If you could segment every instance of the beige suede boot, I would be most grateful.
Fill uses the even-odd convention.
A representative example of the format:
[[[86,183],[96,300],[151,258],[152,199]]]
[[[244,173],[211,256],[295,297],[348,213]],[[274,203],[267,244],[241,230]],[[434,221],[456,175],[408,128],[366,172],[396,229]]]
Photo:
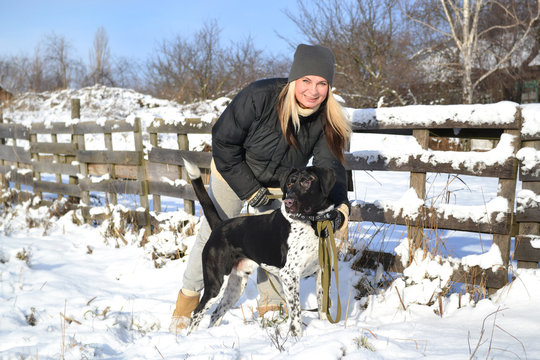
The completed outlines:
[[[266,313],[270,312],[279,311],[281,315],[286,313],[286,308],[282,302],[278,303],[271,303],[270,304],[268,292],[263,295],[259,294],[258,304],[257,308],[258,316],[262,318]],[[259,292],[264,291],[263,289],[259,288]]]
[[[264,317],[265,314],[269,312],[278,311],[283,314],[286,314],[286,310],[283,304],[277,304],[275,305],[262,305],[257,307],[257,310],[259,317]]]
[[[180,332],[188,326],[190,322],[190,318],[193,311],[199,303],[200,297],[199,293],[193,291],[185,290],[185,289],[179,291],[176,303],[176,307],[173,313],[171,323],[169,327],[169,331],[174,334],[178,334]],[[186,291],[188,294],[187,296],[185,293]]]

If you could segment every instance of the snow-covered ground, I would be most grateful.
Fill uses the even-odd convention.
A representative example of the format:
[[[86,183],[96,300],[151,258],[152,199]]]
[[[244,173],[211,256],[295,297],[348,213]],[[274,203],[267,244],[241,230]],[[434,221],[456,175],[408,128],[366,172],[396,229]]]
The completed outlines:
[[[343,310],[342,320],[337,324],[317,320],[315,313],[303,312],[304,334],[300,339],[286,336],[286,325],[274,314],[268,314],[266,320],[259,318],[255,311],[257,293],[255,279],[250,279],[245,294],[219,327],[205,329],[206,318],[199,330],[188,336],[169,334],[167,329],[188,257],[170,261],[163,255],[185,251],[188,255],[200,218],[183,213],[181,203],[166,199],[169,203],[167,216],[171,227],[149,237],[145,246],[140,246],[143,235],[128,231],[121,238],[111,236],[111,229],[123,229],[120,217],[122,205],[112,209],[112,219],[96,225],[81,225],[76,221],[79,215],[71,212],[59,217],[54,208],[32,208],[30,202],[11,209],[2,208],[0,216],[0,359],[314,359],[465,359],[469,358],[540,359],[540,306],[540,270],[511,270],[516,280],[489,298],[468,295],[458,285],[448,294],[439,295],[446,288],[451,266],[435,253],[425,258],[418,253],[417,261],[400,276],[391,278],[382,272],[358,272],[351,269],[352,257],[343,253],[339,265],[339,289]],[[69,98],[80,97],[82,104],[81,120],[91,120],[140,117],[146,125],[157,116],[169,122],[197,116],[211,119],[223,109],[228,99],[185,106],[150,98],[127,90],[94,87],[76,91],[28,95],[12,108],[4,109],[4,118],[15,122],[36,121],[70,121]],[[463,205],[483,207],[497,199],[497,179],[429,174],[428,201],[439,202],[441,198],[448,199],[454,213]],[[354,173],[355,191],[349,195],[352,200],[386,203],[409,201],[409,173],[371,172]],[[450,231],[437,233],[438,244],[446,254],[479,263],[493,264],[497,256],[491,250],[490,235]],[[351,247],[406,251],[405,232],[400,226],[360,223],[350,225]],[[401,149],[415,149],[411,139],[357,134],[352,141],[351,152],[380,149],[392,154],[391,143]],[[314,279],[302,280],[302,308],[315,308]],[[538,113],[529,106],[531,122],[524,128],[533,133],[537,131]],[[359,281],[362,285],[364,297],[357,299]],[[538,155],[524,153],[529,159]]]

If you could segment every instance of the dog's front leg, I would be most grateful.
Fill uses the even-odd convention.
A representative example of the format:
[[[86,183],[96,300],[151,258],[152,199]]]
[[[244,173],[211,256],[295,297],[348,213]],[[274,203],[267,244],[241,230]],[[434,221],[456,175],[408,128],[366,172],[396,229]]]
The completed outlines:
[[[196,330],[203,317],[207,310],[211,307],[211,303],[207,301],[202,307],[200,303],[199,305],[193,312],[189,325],[187,329],[186,335],[189,335],[192,331]]]
[[[300,287],[300,274],[296,272],[286,265],[280,272],[280,276],[283,286],[283,290],[288,308],[290,332],[292,336],[302,336],[301,310],[299,293]]]
[[[322,320],[326,320],[327,316],[324,309],[323,308],[323,296],[322,277],[321,279],[322,273],[319,267],[315,274],[316,282],[317,299],[319,318]]]

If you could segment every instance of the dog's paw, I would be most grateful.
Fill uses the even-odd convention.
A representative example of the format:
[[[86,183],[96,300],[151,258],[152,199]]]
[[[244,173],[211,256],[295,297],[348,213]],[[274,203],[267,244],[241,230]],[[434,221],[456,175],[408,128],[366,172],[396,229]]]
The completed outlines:
[[[301,337],[302,335],[302,327],[301,323],[297,323],[295,322],[290,324],[290,335],[294,337]]]

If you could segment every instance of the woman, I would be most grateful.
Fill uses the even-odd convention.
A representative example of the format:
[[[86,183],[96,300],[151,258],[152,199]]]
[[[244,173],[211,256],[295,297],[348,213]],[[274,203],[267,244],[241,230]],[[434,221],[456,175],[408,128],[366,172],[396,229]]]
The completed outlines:
[[[271,210],[280,206],[280,202],[269,199],[269,188],[279,188],[280,175],[292,168],[304,168],[313,157],[313,165],[331,168],[336,172],[337,182],[329,196],[336,206],[334,213],[336,229],[347,223],[350,207],[347,196],[346,175],[344,165],[344,150],[350,134],[350,127],[341,107],[334,98],[331,89],[334,73],[334,56],[327,47],[300,44],[296,50],[288,79],[267,79],[254,82],[241,91],[227,107],[212,129],[212,149],[213,157],[209,193],[223,219],[238,216],[246,202],[259,213]],[[207,221],[203,219],[196,241],[191,251],[170,328],[171,332],[177,332],[187,326],[192,312],[199,302],[199,294],[203,287],[201,253],[211,231]],[[280,295],[274,291],[265,273],[258,271],[259,316],[269,310],[277,310],[282,301]],[[279,287],[278,281],[274,279],[273,284]]]

